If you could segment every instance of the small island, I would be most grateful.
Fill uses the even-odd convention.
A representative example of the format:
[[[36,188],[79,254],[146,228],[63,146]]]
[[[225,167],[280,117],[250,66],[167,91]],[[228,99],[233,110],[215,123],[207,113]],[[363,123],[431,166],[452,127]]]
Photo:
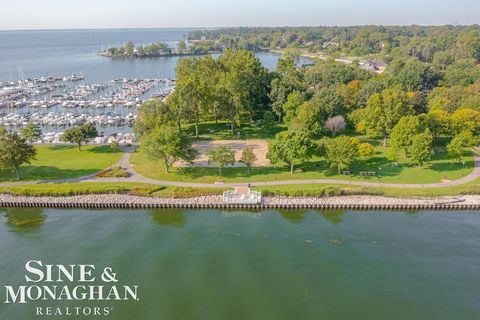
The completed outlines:
[[[225,48],[214,41],[203,41],[201,40],[189,42],[187,46],[187,41],[180,40],[175,48],[170,47],[167,43],[160,42],[154,43],[144,46],[143,45],[135,46],[130,40],[122,47],[110,47],[105,50],[98,51],[98,54],[105,57],[114,58],[130,58],[128,59],[141,58],[170,57],[175,56],[187,56],[220,53],[224,52]]]

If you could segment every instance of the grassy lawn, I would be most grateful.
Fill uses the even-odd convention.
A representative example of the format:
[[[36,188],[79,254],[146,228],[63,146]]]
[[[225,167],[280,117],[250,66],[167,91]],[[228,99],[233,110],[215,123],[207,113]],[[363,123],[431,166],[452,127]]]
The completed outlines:
[[[0,186],[0,193],[6,193],[15,195],[34,196],[65,196],[91,194],[127,194],[140,196],[163,197],[170,197],[181,198],[216,194],[220,194],[226,189],[220,188],[194,188],[171,187],[137,183],[127,183],[115,182],[113,183],[93,182],[91,183],[45,183],[28,185]]]
[[[343,191],[348,194],[359,194],[376,195],[374,194],[396,197],[425,197],[446,196],[450,196],[466,194],[480,194],[480,178],[470,183],[464,185],[441,188],[426,188],[422,189],[402,188],[363,187],[359,186],[349,186],[337,184],[308,184],[284,186],[275,186],[255,187],[254,189],[264,193],[268,192],[270,194],[298,196],[303,194],[308,195],[314,195],[328,189],[336,191]]]
[[[235,128],[234,133],[235,133],[232,137],[230,130],[230,123],[223,121],[216,123],[213,121],[199,123],[199,139],[204,140],[228,140],[239,139],[238,133],[239,131],[242,139],[265,139],[269,140],[274,139],[276,134],[286,129],[286,125],[275,122],[268,128],[262,128],[262,126],[253,123],[243,124],[240,128]],[[189,124],[182,127],[193,136],[195,135],[195,124]]]
[[[127,194],[140,196],[159,197],[169,197],[182,198],[208,195],[221,194],[226,188],[189,188],[171,187],[137,183],[98,183],[51,183],[10,186],[0,187],[0,193],[29,196],[64,196],[88,194]],[[330,184],[309,184],[286,186],[277,186],[257,187],[253,189],[261,191],[265,194],[269,194],[297,196],[330,196],[342,194],[350,194],[381,195],[397,197],[420,196],[424,197],[469,194],[480,194],[480,178],[475,181],[461,186],[441,188],[420,189],[396,188],[376,188]]]
[[[25,165],[21,166],[20,172],[22,180],[49,180],[79,177],[94,173],[110,166],[120,160],[122,152],[113,152],[110,146],[106,145],[102,146],[83,146],[82,151],[78,151],[77,146],[63,145],[37,145],[37,159],[32,161],[31,165]],[[17,179],[13,170],[0,170],[0,181],[12,181]]]
[[[130,160],[136,171],[145,176],[159,180],[204,182],[211,183],[216,181],[233,182],[250,182],[284,180],[315,179],[334,179],[396,183],[429,183],[440,182],[445,179],[455,180],[470,174],[474,165],[473,156],[470,151],[464,155],[465,166],[461,163],[453,163],[447,156],[445,152],[436,153],[429,165],[421,168],[404,160],[399,162],[399,167],[392,166],[392,162],[385,157],[385,148],[377,145],[375,156],[368,161],[356,160],[351,167],[351,175],[340,175],[334,170],[330,169],[322,158],[315,158],[297,166],[300,172],[291,174],[287,165],[274,168],[273,166],[253,168],[250,175],[246,168],[223,168],[223,176],[218,176],[218,170],[214,168],[196,167],[182,168],[173,168],[171,173],[166,174],[162,164],[149,161],[140,150],[133,154]],[[377,177],[360,177],[360,171],[376,171]]]

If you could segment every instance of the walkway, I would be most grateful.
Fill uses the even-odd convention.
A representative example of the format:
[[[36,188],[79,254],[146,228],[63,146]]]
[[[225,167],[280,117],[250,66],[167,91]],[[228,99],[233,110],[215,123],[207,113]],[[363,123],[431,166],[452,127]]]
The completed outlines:
[[[414,189],[451,187],[466,184],[480,178],[480,156],[478,148],[474,151],[474,159],[475,163],[473,171],[468,175],[460,179],[447,182],[432,183],[426,184],[410,184],[388,183],[347,180],[331,179],[316,179],[272,181],[244,183],[202,183],[171,181],[157,180],[146,177],[139,174],[135,171],[129,160],[131,155],[135,150],[135,146],[124,148],[124,153],[120,161],[115,164],[115,166],[120,166],[126,169],[131,175],[127,178],[97,178],[95,174],[83,177],[70,179],[41,181],[28,181],[0,183],[0,186],[9,186],[27,184],[54,183],[79,182],[116,182],[141,183],[166,186],[191,187],[225,188],[240,187],[249,185],[253,187],[264,186],[296,185],[309,184],[335,184],[370,187],[395,188],[409,188]]]

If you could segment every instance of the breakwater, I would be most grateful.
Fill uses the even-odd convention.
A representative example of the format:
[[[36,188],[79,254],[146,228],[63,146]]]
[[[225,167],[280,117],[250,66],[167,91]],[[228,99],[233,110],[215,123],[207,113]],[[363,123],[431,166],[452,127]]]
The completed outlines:
[[[177,208],[182,209],[239,209],[254,210],[277,209],[339,209],[362,210],[480,210],[480,196],[445,197],[429,198],[399,198],[375,196],[351,196],[329,197],[264,197],[262,203],[253,205],[228,204],[222,203],[222,196],[207,196],[191,198],[159,198],[117,194],[82,195],[63,197],[37,197],[17,196],[2,194],[0,198],[0,207],[23,207],[56,208],[113,209]]]

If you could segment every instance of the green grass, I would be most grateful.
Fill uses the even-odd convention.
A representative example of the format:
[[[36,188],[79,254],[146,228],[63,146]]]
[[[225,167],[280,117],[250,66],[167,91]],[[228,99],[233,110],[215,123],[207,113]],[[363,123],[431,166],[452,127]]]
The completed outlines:
[[[0,193],[4,193],[21,196],[66,196],[92,194],[127,194],[140,196],[159,197],[167,197],[182,198],[217,194],[221,194],[225,189],[221,188],[191,188],[171,187],[137,183],[116,183],[89,182],[87,183],[43,183],[39,184],[7,186],[0,186]]]
[[[23,165],[20,169],[21,179],[30,181],[37,180],[50,180],[72,178],[79,177],[95,173],[119,161],[123,152],[113,152],[110,146],[106,145],[102,146],[83,146],[82,151],[78,151],[77,147],[68,145],[36,145],[37,153],[37,158],[29,165]],[[0,181],[12,181],[17,179],[13,170],[0,170]]]
[[[357,186],[350,186],[338,184],[309,184],[295,185],[275,186],[255,187],[254,189],[268,194],[298,196],[303,195],[310,196],[321,195],[329,192],[336,192],[336,195],[345,194],[353,194],[380,195],[396,197],[425,197],[446,196],[450,196],[470,194],[480,194],[480,178],[470,183],[464,185],[441,188],[426,188],[422,189],[402,188],[365,187]]]
[[[170,173],[166,174],[163,166],[160,162],[156,163],[151,161],[141,152],[141,148],[130,157],[136,171],[143,175],[157,180],[201,182],[210,183],[217,181],[232,182],[251,182],[285,180],[316,179],[333,179],[395,183],[419,183],[419,184],[440,182],[445,179],[455,180],[470,174],[474,166],[472,152],[466,152],[464,158],[465,166],[461,163],[451,161],[445,151],[436,153],[428,166],[420,167],[405,160],[399,161],[400,167],[392,167],[392,162],[385,157],[385,148],[376,145],[376,155],[368,161],[356,160],[351,167],[351,175],[340,175],[334,170],[330,169],[323,158],[315,158],[296,167],[302,172],[291,174],[287,165],[276,167],[272,166],[253,168],[249,175],[246,168],[223,168],[223,175],[219,176],[217,169],[201,167],[173,168]],[[378,176],[374,177],[360,177],[360,171],[375,171]]]
[[[0,193],[4,193],[22,196],[65,196],[91,194],[127,194],[141,196],[167,198],[184,198],[208,195],[221,194],[226,188],[184,188],[161,186],[148,184],[132,183],[101,183],[94,182],[90,183],[47,183],[27,185],[5,186],[0,186]],[[255,187],[254,189],[270,195],[309,196],[328,196],[353,194],[366,195],[381,195],[397,197],[405,197],[420,196],[424,197],[437,196],[450,196],[466,194],[480,194],[480,178],[475,181],[461,186],[441,188],[418,189],[400,188],[378,188],[342,185],[338,184],[309,184],[299,185]]]
[[[213,121],[199,123],[199,139],[204,140],[230,140],[239,139],[238,134],[239,131],[242,139],[265,139],[269,140],[274,139],[276,134],[286,129],[286,125],[275,122],[267,128],[263,128],[261,125],[257,125],[254,123],[247,123],[238,128],[235,128],[233,137],[231,134],[229,122],[221,121],[217,123]],[[194,137],[195,134],[195,124],[189,124],[182,127],[184,130]]]

